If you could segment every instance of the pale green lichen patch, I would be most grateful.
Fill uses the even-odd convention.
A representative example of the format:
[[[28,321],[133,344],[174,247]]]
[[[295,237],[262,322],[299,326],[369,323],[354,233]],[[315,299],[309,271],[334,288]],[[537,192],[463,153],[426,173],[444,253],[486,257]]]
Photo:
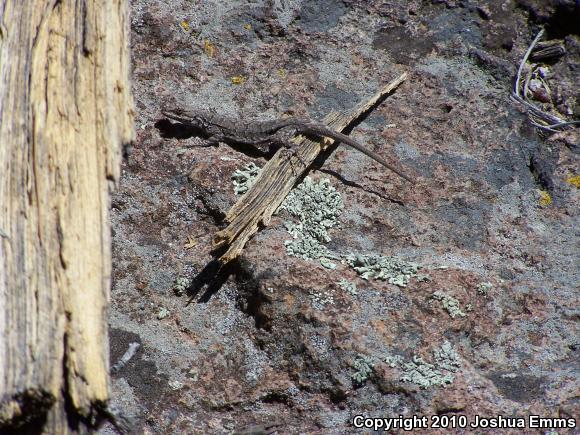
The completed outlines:
[[[372,375],[374,366],[374,362],[372,358],[360,354],[354,359],[353,368],[357,371],[351,375],[351,379],[356,386],[360,386],[364,384]]]
[[[279,209],[284,209],[299,220],[299,224],[288,231],[296,237],[303,235],[308,235],[322,242],[329,242],[331,239],[327,231],[336,225],[343,206],[342,197],[330,183],[330,179],[323,179],[316,183],[310,177],[306,177],[302,183],[295,189],[291,191]]]
[[[454,381],[454,373],[460,369],[459,355],[448,341],[445,341],[441,347],[433,350],[434,363],[429,363],[419,356],[413,356],[412,360],[405,362],[401,356],[397,355],[387,355],[383,360],[392,368],[398,368],[402,370],[401,381],[417,384],[423,388],[427,388],[435,386],[443,386],[450,384]]]
[[[173,285],[173,289],[174,293],[178,296],[182,296],[185,292],[191,285],[192,284],[192,280],[187,277],[181,276],[176,278]]]
[[[440,348],[436,349],[433,351],[435,363],[438,368],[446,370],[452,372],[456,372],[460,367],[459,355],[453,347],[449,341],[445,341]]]
[[[248,165],[241,169],[236,170],[231,177],[234,187],[234,193],[237,195],[241,195],[247,192],[253,184],[258,175],[261,170],[262,169],[252,162],[248,164]]]
[[[347,292],[352,295],[355,296],[358,294],[358,290],[356,285],[352,282],[349,281],[345,279],[342,279],[338,284],[343,291]]]
[[[317,240],[308,235],[303,237],[292,240],[287,240],[284,242],[288,254],[294,256],[307,260],[310,259],[326,258],[335,259],[337,258],[329,251],[327,247],[323,245]]]
[[[394,257],[388,257],[377,255],[358,255],[350,254],[346,256],[332,254],[324,244],[331,240],[329,230],[338,224],[338,220],[343,208],[343,201],[339,192],[330,184],[330,180],[324,178],[318,182],[313,181],[310,177],[306,177],[302,183],[292,190],[277,211],[285,210],[298,221],[285,223],[286,230],[292,235],[293,239],[284,242],[288,254],[307,260],[318,259],[324,267],[333,270],[338,266],[330,260],[343,260],[356,270],[363,279],[377,279],[384,280],[401,287],[406,287],[411,277],[416,275],[420,266],[414,263],[403,261]]]
[[[466,314],[461,310],[459,302],[457,299],[445,293],[440,291],[436,291],[436,292],[432,294],[431,298],[435,300],[441,301],[443,307],[448,313],[452,318],[461,317],[466,317]]]
[[[337,266],[335,262],[334,264],[330,259],[325,257],[321,257],[320,260],[321,265],[326,268],[331,270],[335,270]]]
[[[327,259],[339,259],[333,254],[321,243],[328,243],[331,239],[328,231],[338,223],[338,219],[343,207],[342,197],[330,183],[327,178],[315,183],[310,177],[306,177],[303,182],[290,193],[277,211],[285,210],[298,220],[298,222],[285,222],[286,230],[292,235],[294,240],[289,240],[285,242],[288,254],[305,259],[321,259],[321,263],[328,268],[337,267]]]
[[[166,308],[164,307],[160,307],[157,315],[157,319],[160,320],[161,320],[169,316],[170,315],[170,311]]]
[[[388,355],[382,360],[388,365],[392,368],[399,367],[402,365],[403,361],[403,357],[399,355]]]
[[[493,287],[493,284],[489,282],[481,282],[477,287],[477,293],[482,296],[486,297],[488,295],[489,289],[490,291]]]
[[[435,365],[428,363],[418,356],[414,356],[412,362],[403,363],[402,368],[404,372],[400,379],[403,382],[408,382],[416,384],[424,388],[428,388],[434,386],[443,386],[447,384],[451,384],[453,382],[454,378],[452,374],[443,375],[440,371],[436,369]]]
[[[351,254],[346,257],[347,263],[357,271],[364,280],[373,279],[385,280],[392,284],[402,287],[406,287],[411,277],[415,276],[420,267],[418,264],[404,261],[394,257],[375,255],[357,255]]]

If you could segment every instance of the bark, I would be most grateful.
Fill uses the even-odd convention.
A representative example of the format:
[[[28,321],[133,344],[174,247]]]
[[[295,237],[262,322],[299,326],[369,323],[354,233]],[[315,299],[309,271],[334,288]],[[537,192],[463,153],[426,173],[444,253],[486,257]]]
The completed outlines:
[[[56,433],[84,432],[97,421],[109,396],[107,326],[106,310],[109,298],[111,267],[109,212],[109,192],[119,178],[121,146],[133,140],[133,110],[129,77],[128,6],[125,0],[0,0],[0,432],[10,430]]]

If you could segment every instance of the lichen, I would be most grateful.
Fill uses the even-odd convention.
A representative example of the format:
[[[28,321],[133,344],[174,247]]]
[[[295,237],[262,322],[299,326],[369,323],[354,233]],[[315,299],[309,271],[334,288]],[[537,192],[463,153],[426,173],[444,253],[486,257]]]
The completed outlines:
[[[540,206],[545,207],[551,205],[553,201],[551,196],[549,192],[540,189],[539,193],[540,197],[539,202]]]
[[[360,386],[364,384],[372,375],[374,366],[374,362],[372,358],[360,354],[357,355],[353,364],[353,368],[357,371],[350,376],[355,386]]]
[[[417,275],[416,277],[416,281],[419,282],[427,282],[431,281],[431,277],[427,275]]]
[[[363,279],[367,280],[371,278],[383,280],[400,287],[406,287],[411,277],[415,276],[420,267],[418,264],[404,261],[394,257],[383,256],[371,254],[372,255],[359,255],[351,254],[346,257],[347,263],[356,270]]]
[[[402,365],[403,361],[403,357],[399,355],[388,355],[383,358],[384,362],[392,368],[399,367]]]
[[[489,282],[481,282],[477,287],[477,293],[485,297],[488,295],[489,290],[493,288],[493,284]]]
[[[566,182],[576,187],[576,188],[580,188],[580,175],[576,175],[574,176],[570,176],[566,178]]]
[[[345,279],[342,279],[338,284],[342,290],[347,292],[352,295],[355,296],[358,294],[358,290],[356,285],[353,283]]]
[[[166,308],[164,307],[160,307],[157,315],[157,319],[160,320],[161,320],[169,316],[170,315],[170,311]]]
[[[461,317],[466,317],[466,314],[461,310],[459,302],[457,299],[445,293],[440,291],[436,291],[436,292],[432,294],[431,298],[435,300],[441,301],[443,307],[448,313],[452,318]]]
[[[232,175],[231,178],[233,182],[234,188],[234,193],[237,195],[241,195],[247,192],[253,184],[258,175],[261,170],[262,169],[252,162],[241,169],[237,169]]]
[[[191,285],[192,284],[192,280],[187,277],[181,276],[176,278],[173,285],[173,289],[174,293],[178,296],[182,296],[185,292]]]
[[[214,57],[215,52],[216,50],[215,45],[210,42],[209,40],[205,39],[204,42],[204,51],[207,56],[211,58]]]
[[[182,382],[175,380],[171,380],[173,381],[169,381],[168,384],[171,389],[175,391],[182,389],[184,385]]]
[[[321,257],[320,260],[321,265],[326,268],[331,270],[335,270],[337,266],[335,262],[334,264],[330,259],[325,257]]]
[[[429,363],[415,354],[411,361],[406,361],[399,355],[388,355],[383,358],[384,362],[392,368],[398,368],[403,371],[399,381],[413,383],[425,388],[436,386],[443,386],[450,384],[454,381],[454,373],[460,369],[459,355],[448,341],[445,341],[442,346],[433,350],[434,363]]]
[[[334,264],[327,260],[339,258],[332,254],[322,243],[328,243],[331,239],[328,231],[338,223],[338,219],[343,207],[342,197],[330,183],[329,179],[323,179],[315,183],[310,177],[306,177],[303,182],[293,189],[277,211],[285,210],[292,216],[296,218],[299,222],[285,222],[286,230],[292,235],[294,240],[286,240],[287,254],[305,259],[320,259],[322,265],[328,268],[334,268]]]
[[[424,388],[435,386],[443,386],[447,384],[451,384],[453,382],[454,378],[452,374],[443,375],[433,364],[428,363],[418,356],[414,356],[412,362],[407,362],[402,364],[402,368],[404,372],[400,379],[403,382],[410,382],[418,385]]]
[[[311,259],[328,258],[337,258],[328,250],[329,249],[311,236],[305,236],[292,240],[287,240],[284,242],[288,254],[297,257],[307,260]]]
[[[244,84],[247,80],[248,78],[245,76],[241,76],[235,76],[231,77],[231,83],[237,85]]]
[[[456,372],[460,367],[459,355],[453,347],[449,341],[445,341],[440,348],[434,350],[433,353],[436,366],[440,369],[444,369],[451,372]]]
[[[189,24],[187,20],[181,20],[179,24],[182,29],[186,32],[189,32],[190,28]]]
[[[331,239],[327,231],[336,225],[343,206],[342,197],[330,183],[330,179],[323,179],[316,183],[310,177],[306,177],[302,183],[295,189],[291,191],[279,209],[280,210],[284,209],[299,220],[299,225],[294,226],[294,237],[302,235],[309,235],[317,240],[321,242],[329,242]]]

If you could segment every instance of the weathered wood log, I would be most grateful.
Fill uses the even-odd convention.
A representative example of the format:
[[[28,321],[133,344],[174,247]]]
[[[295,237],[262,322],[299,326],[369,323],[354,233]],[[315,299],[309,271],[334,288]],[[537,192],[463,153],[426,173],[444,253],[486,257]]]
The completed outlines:
[[[119,178],[121,146],[133,140],[133,106],[129,79],[128,6],[126,0],[0,0],[0,432],[15,430],[24,432],[65,433],[85,432],[99,417],[109,395],[107,325],[106,312],[110,288],[111,260],[109,217],[109,192]]]

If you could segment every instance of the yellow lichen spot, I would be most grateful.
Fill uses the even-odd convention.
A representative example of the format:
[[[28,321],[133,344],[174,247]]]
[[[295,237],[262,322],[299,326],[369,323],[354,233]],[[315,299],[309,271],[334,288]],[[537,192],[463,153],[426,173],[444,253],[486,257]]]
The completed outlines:
[[[187,20],[182,20],[180,23],[180,27],[187,32],[191,29],[190,28],[189,24]]]
[[[566,179],[566,183],[567,182],[577,188],[580,188],[580,175],[575,175],[577,176],[571,176]]]
[[[546,191],[541,190],[539,193],[540,193],[540,197],[539,204],[544,207],[547,206],[549,206],[552,202],[552,198],[550,194]]]
[[[286,79],[287,74],[286,70],[282,68],[279,68],[277,72],[280,77],[284,79],[285,77]]]
[[[212,58],[214,56],[215,52],[215,47],[209,40],[205,39],[204,42],[204,51],[208,57]]]
[[[246,24],[242,26],[244,27],[243,28],[247,30],[251,30],[252,28],[251,24]]]
[[[234,84],[243,84],[246,80],[246,78],[242,76],[235,76],[231,78],[231,82]]]

